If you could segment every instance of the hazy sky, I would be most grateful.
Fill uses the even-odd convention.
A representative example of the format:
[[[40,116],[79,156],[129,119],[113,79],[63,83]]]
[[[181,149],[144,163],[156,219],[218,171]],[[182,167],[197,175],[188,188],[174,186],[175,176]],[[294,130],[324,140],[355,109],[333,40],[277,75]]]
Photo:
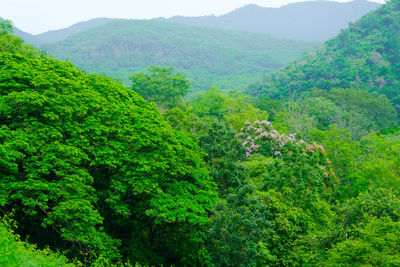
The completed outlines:
[[[294,2],[299,2],[299,0],[0,0],[0,17],[10,19],[14,22],[14,25],[24,31],[35,34],[50,30],[64,28],[78,22],[100,17],[145,19],[159,17],[170,17],[176,15],[192,16],[209,15],[213,14],[218,15],[223,14],[242,6],[253,3],[261,6],[272,7],[279,7],[286,4]],[[336,0],[339,2],[346,2],[346,0]],[[374,0],[377,2],[382,2],[385,0]]]

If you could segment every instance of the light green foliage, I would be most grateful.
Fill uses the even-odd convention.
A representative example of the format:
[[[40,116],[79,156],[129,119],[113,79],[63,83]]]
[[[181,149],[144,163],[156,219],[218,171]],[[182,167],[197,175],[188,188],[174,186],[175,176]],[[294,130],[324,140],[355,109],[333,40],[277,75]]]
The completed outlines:
[[[315,122],[316,127],[322,130],[326,130],[330,125],[337,124],[340,129],[347,128],[344,119],[344,110],[343,110],[330,100],[324,97],[310,97],[312,98],[305,99],[302,103],[298,103],[304,106],[306,110],[307,115],[312,117],[315,119],[316,123]]]
[[[7,32],[0,30],[0,53],[6,52],[15,53],[21,54],[30,57],[39,58],[44,56],[44,53],[36,49],[35,49],[30,45],[24,43],[20,38],[13,35]]]
[[[163,110],[184,105],[183,97],[187,94],[190,84],[183,74],[179,73],[173,73],[172,68],[162,68],[160,67],[152,66],[148,68],[148,74],[141,72],[129,77],[132,83],[132,89],[149,102],[155,102],[159,109]]]
[[[4,34],[3,31],[6,32],[11,32],[13,31],[12,26],[12,22],[9,20],[4,20],[0,19],[0,34]]]
[[[295,101],[290,99],[284,103],[282,103],[281,110],[278,114],[275,115],[274,126],[280,131],[286,133],[296,133],[300,137],[308,141],[309,139],[310,131],[314,128],[316,124],[315,120],[307,111],[307,106],[301,101]]]
[[[211,87],[209,91],[202,93],[200,93],[194,97],[190,100],[190,104],[193,106],[194,112],[200,116],[213,116],[218,118],[222,118],[228,111],[229,107],[231,103],[229,96],[225,93],[223,93],[220,89],[215,87]]]
[[[275,123],[278,129],[282,129],[289,132],[294,132],[298,134],[306,140],[311,140],[311,130],[315,128],[322,130],[328,129],[330,125],[336,124],[339,129],[347,129],[352,137],[357,140],[368,133],[374,131],[388,128],[396,124],[396,111],[388,98],[384,95],[380,95],[366,91],[357,89],[333,89],[329,91],[317,90],[313,90],[311,95],[297,100],[290,99],[282,105],[281,112],[275,115]]]
[[[190,100],[190,102],[193,107],[193,111],[200,116],[212,116],[222,120],[223,116],[225,120],[234,131],[239,131],[246,121],[251,120],[268,120],[268,112],[255,107],[252,103],[256,102],[254,98],[237,91],[233,90],[227,93],[224,92],[218,88],[212,87],[209,91],[200,93]]]
[[[385,188],[392,188],[399,192],[400,192],[400,133],[398,132],[393,134],[383,135],[374,133],[363,137],[360,142],[363,156],[363,164],[359,171],[360,182],[366,186],[380,187]]]
[[[186,107],[186,109],[182,109],[176,107],[165,111],[163,114],[164,117],[173,128],[177,130],[189,133],[196,135],[200,134],[204,129],[206,123],[195,114],[192,107]]]
[[[322,262],[329,266],[345,266],[349,265],[356,266],[397,266],[399,258],[399,238],[400,201],[397,195],[389,189],[377,189],[373,191],[361,193],[357,198],[352,198],[337,206],[335,216],[331,218],[331,222],[330,226],[319,232],[314,237],[308,236],[313,239],[313,244],[307,248],[310,253],[311,257],[309,257],[313,263]]]
[[[256,108],[251,104],[247,104],[247,105],[240,108],[238,112],[226,114],[225,117],[230,126],[237,131],[239,131],[242,127],[246,121],[253,120],[268,120],[268,113],[257,108]]]
[[[359,194],[357,193],[365,189],[365,185],[361,184],[357,179],[358,170],[361,164],[360,160],[361,152],[360,146],[358,142],[354,142],[347,130],[338,129],[337,125],[330,125],[329,130],[323,131],[317,130],[313,130],[312,134],[312,138],[323,145],[326,150],[328,158],[332,164],[335,174],[340,180],[340,194],[344,194],[346,197],[350,197]]]
[[[337,244],[331,249],[328,252],[328,257],[325,264],[327,266],[400,266],[400,254],[398,253],[400,250],[400,221],[393,222],[390,218],[385,217],[381,219],[374,217],[366,217],[367,223],[361,228],[359,228],[354,231],[356,237],[347,239]]]
[[[384,135],[382,134],[372,133],[361,138],[359,142],[353,141],[348,131],[339,129],[333,124],[328,131],[313,130],[312,138],[323,144],[332,163],[335,173],[341,181],[340,190],[341,197],[349,197],[356,196],[361,192],[371,188],[393,188],[400,191],[400,184],[399,175],[400,171],[399,152],[399,133],[395,133]]]
[[[14,233],[10,225],[3,221],[0,224],[0,266],[14,267],[25,266],[35,266],[52,267],[67,266],[71,267],[76,265],[69,263],[65,257],[53,252],[48,249],[39,250],[35,246],[19,240],[19,236]]]

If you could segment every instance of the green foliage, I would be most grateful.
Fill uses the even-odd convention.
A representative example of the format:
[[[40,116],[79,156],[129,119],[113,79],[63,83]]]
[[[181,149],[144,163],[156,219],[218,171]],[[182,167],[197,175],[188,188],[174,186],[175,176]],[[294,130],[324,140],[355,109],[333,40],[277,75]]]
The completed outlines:
[[[399,133],[388,134],[386,135],[372,133],[361,138],[359,142],[353,141],[348,131],[339,129],[333,124],[328,131],[323,131],[314,130],[312,134],[313,138],[324,145],[330,159],[336,175],[341,181],[339,190],[337,191],[343,198],[349,198],[357,195],[361,192],[365,191],[371,188],[392,188],[400,191],[400,184],[399,175],[400,171],[399,152]]]
[[[13,35],[7,32],[3,31],[0,30],[0,53],[8,52],[11,53],[16,53],[35,58],[39,58],[44,56],[44,53],[36,49],[35,49],[30,45],[24,43],[20,38]]]
[[[172,68],[150,67],[148,71],[131,76],[133,91],[110,78],[85,74],[68,64],[47,57],[3,30],[0,39],[0,212],[13,214],[18,228],[11,228],[6,221],[0,223],[0,265],[28,265],[53,266],[68,265],[67,255],[74,264],[97,266],[130,266],[131,261],[139,266],[400,266],[399,246],[400,224],[400,134],[395,111],[392,103],[396,104],[395,75],[396,61],[391,58],[393,51],[389,46],[377,47],[381,40],[368,39],[373,36],[388,38],[398,25],[389,15],[397,16],[400,9],[397,0],[368,15],[325,45],[326,51],[309,60],[272,75],[270,84],[262,86],[260,99],[235,91],[225,91],[214,87],[195,96],[186,104],[183,98],[191,86],[183,74],[174,72]],[[141,22],[139,29],[164,29],[166,39],[175,26],[184,32],[186,28],[161,22]],[[187,54],[184,45],[192,32],[179,36],[179,58]],[[135,51],[135,45],[120,46],[114,41],[114,54],[122,57],[124,50]],[[171,56],[152,38],[149,52],[155,50],[167,59]],[[226,66],[216,71],[207,56],[202,55],[204,63],[216,75],[223,75]],[[89,31],[94,36],[111,25],[125,26],[126,21],[118,21]],[[383,76],[389,82],[375,81],[383,86],[379,90],[365,80]],[[301,92],[279,101],[272,98],[292,92],[295,87]],[[114,31],[118,37],[123,33],[141,35],[123,27]],[[245,50],[246,46],[240,41],[231,45]],[[214,39],[220,41],[219,32],[210,31]],[[246,43],[256,49],[260,40],[255,41]],[[144,53],[136,59],[148,63]],[[396,38],[385,40],[397,47]],[[372,70],[371,61],[382,67]],[[253,85],[250,90],[256,94],[259,86]],[[110,62],[105,48],[103,60]],[[380,73],[390,68],[393,74]],[[363,56],[367,49],[370,53],[368,59]],[[361,34],[359,43],[353,38]],[[364,47],[366,38],[371,47]],[[372,29],[387,29],[386,33]],[[128,57],[124,64],[134,60]],[[147,43],[138,43],[147,48]]]
[[[227,125],[220,122],[214,122],[210,123],[205,132],[205,133],[199,136],[199,145],[207,154],[205,160],[211,168],[211,172],[210,174],[214,179],[218,186],[219,190],[221,196],[225,196],[229,192],[240,187],[244,180],[244,172],[243,168],[240,164],[239,161],[243,160],[245,155],[245,150],[240,141],[236,138],[235,134]]]
[[[385,95],[380,95],[361,90],[353,89],[333,89],[329,92],[319,91],[314,91],[313,94],[318,97],[323,97],[333,102],[339,110],[336,114],[336,122],[342,129],[347,128],[353,138],[358,139],[369,132],[388,128],[396,123],[396,112],[389,100]],[[334,109],[336,107],[330,107]]]
[[[208,174],[199,148],[187,134],[175,132],[167,124],[153,105],[147,103],[133,91],[107,78],[93,75],[88,76],[74,68],[71,63],[64,63],[48,58],[30,58],[20,54],[0,53],[0,174],[2,178],[0,204],[4,212],[15,208],[21,236],[30,236],[32,242],[49,245],[53,248],[61,249],[70,256],[92,260],[100,256],[112,261],[120,257],[118,247],[122,243],[122,252],[134,262],[161,263],[170,260],[178,262],[199,249],[201,242],[201,235],[216,200],[215,186]],[[157,232],[157,242],[153,237]],[[147,255],[144,259],[139,255]]]
[[[216,117],[220,119],[227,113],[230,105],[230,99],[228,95],[224,93],[218,88],[212,87],[209,91],[200,93],[191,99],[190,104],[193,106],[194,112],[200,116],[212,116]]]
[[[0,19],[0,33],[3,34],[5,33],[1,33],[4,31],[5,32],[13,32],[12,23],[10,20],[4,20]]]
[[[398,131],[397,133],[385,135],[371,134],[364,137],[360,140],[363,158],[363,164],[359,171],[358,175],[360,178],[360,182],[366,186],[369,186],[381,188],[392,188],[396,190],[396,192],[400,192],[400,134]]]
[[[225,116],[226,120],[229,124],[234,130],[239,131],[242,127],[246,121],[253,120],[268,120],[268,113],[259,109],[255,107],[251,104],[247,104],[246,106],[240,108],[238,112],[226,114]]]
[[[172,68],[163,68],[152,66],[148,68],[148,75],[143,72],[130,76],[132,87],[130,87],[146,100],[157,104],[158,108],[162,110],[180,106],[184,104],[183,98],[188,92],[190,84],[188,80],[180,73],[173,73]]]
[[[79,67],[89,72],[104,73],[114,78],[121,79],[124,83],[129,84],[128,76],[145,70],[149,65],[164,66],[164,67],[173,66],[176,70],[184,72],[192,83],[192,91],[206,90],[213,85],[226,89],[235,89],[242,90],[249,84],[260,78],[264,72],[276,70],[288,62],[301,55],[304,51],[314,47],[316,43],[278,39],[261,34],[189,26],[158,20],[115,20],[83,32],[72,35],[60,42],[40,47],[60,60],[70,60]]]
[[[333,248],[328,251],[328,257],[325,264],[327,266],[343,266],[347,265],[358,266],[400,266],[400,254],[398,253],[400,249],[400,221],[394,222],[389,218],[385,218],[379,219],[375,217],[370,217],[362,228],[356,229],[355,232],[357,237],[351,238],[336,244]]]
[[[400,40],[398,33],[400,29],[400,11],[398,7],[398,0],[392,0],[376,10],[369,13],[340,33],[337,37],[330,40],[318,49],[297,60],[280,71],[274,73],[261,84],[250,89],[254,93],[260,95],[266,94],[276,96],[288,95],[294,92],[304,92],[316,88],[324,90],[329,90],[333,88],[356,88],[368,91],[374,91],[387,96],[399,112],[400,99],[398,90],[400,77],[400,60],[399,56]]]
[[[69,267],[75,266],[67,261],[65,257],[53,252],[49,249],[45,249],[41,250],[37,249],[34,245],[29,244],[26,242],[20,241],[19,236],[15,234],[10,225],[7,222],[3,221],[0,224],[0,265],[3,266],[15,267],[22,266],[39,266],[48,267],[71,266]]]
[[[217,208],[209,234],[210,250],[212,261],[217,266],[274,266],[279,265],[288,266],[300,264],[304,261],[302,255],[297,253],[293,248],[302,241],[301,237],[311,231],[322,228],[329,223],[331,212],[328,202],[337,182],[325,155],[323,148],[317,144],[309,145],[301,141],[296,141],[293,136],[281,135],[271,128],[269,122],[257,122],[253,124],[247,123],[244,132],[238,134],[245,140],[243,144],[247,149],[248,159],[242,163],[245,167],[246,179],[236,193],[228,195],[226,203],[221,203]]]

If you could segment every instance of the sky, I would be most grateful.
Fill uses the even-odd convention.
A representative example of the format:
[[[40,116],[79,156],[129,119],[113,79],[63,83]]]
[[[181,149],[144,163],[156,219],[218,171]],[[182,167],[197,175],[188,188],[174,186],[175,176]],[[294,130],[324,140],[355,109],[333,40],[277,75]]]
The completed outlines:
[[[299,0],[0,0],[0,17],[10,19],[16,27],[28,33],[37,34],[50,30],[54,30],[68,27],[78,22],[100,17],[138,19],[147,19],[159,17],[169,17],[177,15],[188,16],[219,15],[227,13],[237,8],[250,4],[255,4],[267,7],[278,7],[295,2],[299,2]],[[335,0],[338,2],[345,2],[349,0]],[[377,2],[384,2],[384,0],[373,0]]]

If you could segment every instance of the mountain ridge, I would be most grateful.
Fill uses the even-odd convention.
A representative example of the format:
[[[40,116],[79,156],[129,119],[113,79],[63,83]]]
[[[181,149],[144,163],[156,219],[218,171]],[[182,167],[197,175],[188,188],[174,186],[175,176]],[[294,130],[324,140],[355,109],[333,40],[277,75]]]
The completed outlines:
[[[87,71],[97,73],[104,73],[127,82],[129,75],[144,70],[150,65],[167,66],[173,66],[179,71],[183,71],[194,83],[194,87],[203,90],[213,85],[231,89],[244,89],[249,82],[262,76],[264,72],[278,69],[288,62],[303,54],[304,51],[315,47],[316,43],[280,39],[261,34],[249,33],[218,29],[194,27],[171,22],[152,20],[124,20],[120,19],[91,29],[85,32],[75,34],[60,42],[41,47],[47,52],[62,60],[70,60],[79,67]]]
[[[220,16],[210,15],[194,17],[176,16],[168,18],[156,18],[148,20],[157,20],[170,21],[191,26],[203,26],[257,33],[267,34],[274,37],[294,40],[315,41],[325,41],[339,33],[341,29],[346,28],[349,22],[353,22],[366,13],[380,6],[378,3],[365,0],[356,0],[344,3],[329,1],[317,0],[319,1],[311,1],[292,3],[278,8],[270,7],[264,7],[254,4],[249,4],[231,11]],[[62,29],[46,31],[46,32],[34,35],[27,33],[20,29],[14,27],[15,34],[31,44],[37,46],[49,44],[61,41],[73,34],[85,31],[103,24],[117,20],[112,18],[94,18],[89,20],[76,23],[68,27]],[[331,26],[327,24],[334,18],[339,20],[339,24]],[[304,12],[313,13],[306,16],[299,16],[295,14],[303,14]],[[323,10],[323,6],[328,7]]]
[[[276,37],[296,40],[317,41],[325,41],[339,33],[341,29],[347,28],[348,23],[355,21],[368,12],[377,8],[380,4],[364,0],[355,0],[350,2],[342,3],[331,1],[313,1],[299,2],[286,5],[279,8],[263,7],[254,4],[250,4],[219,16],[212,15],[208,16],[191,17],[177,16],[161,19],[193,26],[205,26],[244,31],[267,34]]]

